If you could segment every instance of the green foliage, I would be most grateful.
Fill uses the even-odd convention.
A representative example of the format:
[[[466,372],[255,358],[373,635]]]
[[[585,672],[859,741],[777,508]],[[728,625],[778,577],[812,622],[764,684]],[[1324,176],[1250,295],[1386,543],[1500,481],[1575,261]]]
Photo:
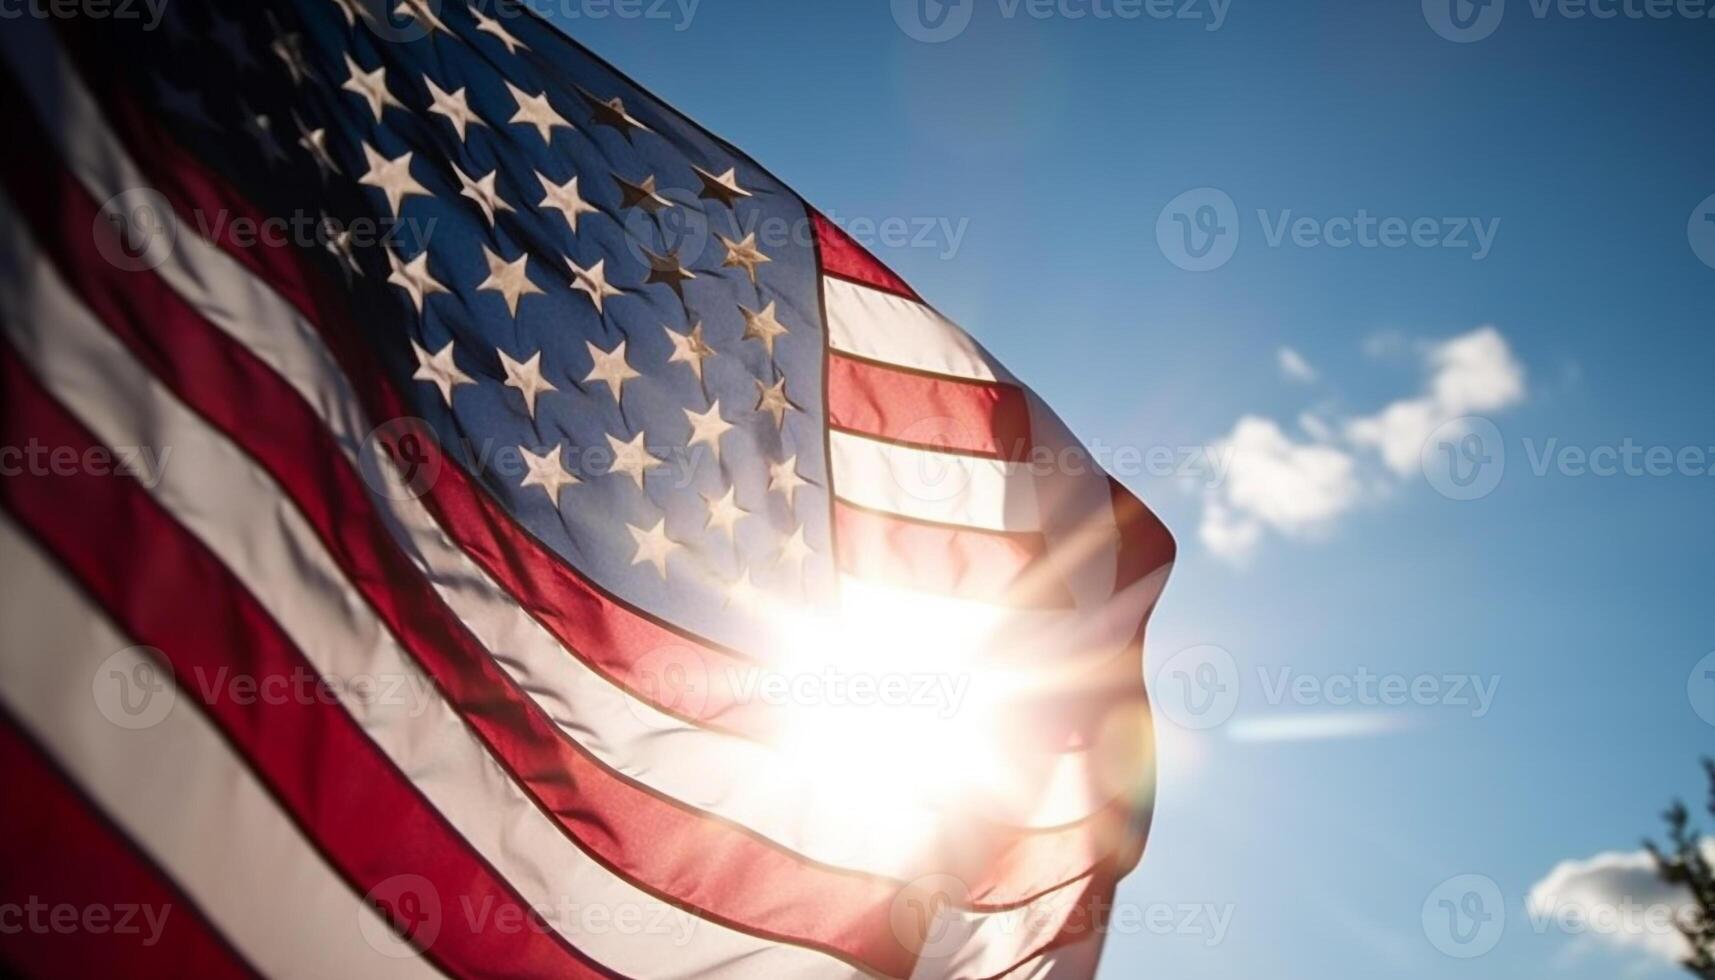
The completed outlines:
[[[1711,856],[1715,848],[1708,845],[1701,831],[1691,823],[1691,812],[1684,803],[1676,801],[1663,816],[1669,828],[1667,847],[1659,846],[1651,840],[1644,845],[1655,859],[1660,877],[1669,884],[1685,887],[1691,893],[1699,912],[1694,921],[1681,921],[1681,929],[1691,946],[1692,955],[1683,963],[1692,974],[1705,980],[1715,980],[1715,870],[1711,866]],[[1703,763],[1709,782],[1708,812],[1715,818],[1715,759],[1705,759]]]

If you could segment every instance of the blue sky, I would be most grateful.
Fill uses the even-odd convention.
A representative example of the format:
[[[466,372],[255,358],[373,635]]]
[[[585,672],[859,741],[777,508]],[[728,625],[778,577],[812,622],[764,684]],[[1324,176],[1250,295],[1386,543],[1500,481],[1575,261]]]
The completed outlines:
[[[904,219],[920,242],[875,251],[1049,399],[1083,438],[1111,445],[1232,452],[1223,475],[1126,474],[1181,538],[1182,560],[1151,635],[1151,667],[1211,663],[1236,700],[1223,724],[1196,731],[1163,718],[1159,812],[1150,852],[1121,899],[1231,913],[1219,942],[1209,923],[1112,939],[1105,977],[1673,977],[1644,946],[1530,920],[1527,896],[1563,862],[1634,849],[1670,796],[1698,793],[1695,758],[1715,745],[1715,687],[1688,688],[1697,663],[1715,648],[1715,424],[1715,260],[1715,111],[1708,98],[1715,20],[1572,17],[1573,9],[1514,0],[1461,36],[1432,2],[1222,2],[1174,0],[1189,18],[1065,16],[1091,6],[967,0],[947,12],[969,25],[948,41],[928,44],[913,4],[707,0],[654,7],[663,17],[588,16],[605,6],[542,0],[572,34],[753,157],[839,221]],[[1455,883],[1449,899],[1507,919],[1483,956],[1451,957],[1438,887],[1463,874],[1492,882],[1493,894]],[[1648,880],[1614,857],[1555,877],[1566,896]],[[1445,421],[1461,479],[1432,481],[1406,451]],[[1401,247],[1331,247],[1361,215],[1422,232]],[[1365,676],[1427,685],[1405,705],[1331,703]],[[1184,221],[1200,236],[1219,226],[1237,250],[1208,272],[1173,242]],[[1585,473],[1577,454],[1637,447],[1633,475]],[[1650,447],[1674,456],[1658,476],[1642,465]]]

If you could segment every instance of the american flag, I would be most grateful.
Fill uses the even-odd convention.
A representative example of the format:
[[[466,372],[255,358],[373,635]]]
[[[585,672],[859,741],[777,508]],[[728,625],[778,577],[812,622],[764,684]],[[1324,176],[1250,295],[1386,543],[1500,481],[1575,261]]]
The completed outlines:
[[[0,34],[6,88],[0,206],[0,551],[0,744],[10,804],[0,810],[0,914],[31,926],[0,931],[0,960],[24,976],[1076,977],[1093,974],[1120,878],[1140,859],[1153,796],[1151,725],[1141,680],[1142,633],[1174,557],[1172,538],[1028,389],[856,241],[764,170],[518,5],[450,0],[175,0],[157,31],[124,16],[12,20]]]

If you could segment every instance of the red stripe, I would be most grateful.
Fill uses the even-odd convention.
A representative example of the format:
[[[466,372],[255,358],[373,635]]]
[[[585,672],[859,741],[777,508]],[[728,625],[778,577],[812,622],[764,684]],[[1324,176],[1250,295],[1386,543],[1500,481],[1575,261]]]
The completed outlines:
[[[571,651],[591,667],[638,698],[680,718],[762,741],[775,736],[778,714],[733,690],[728,681],[755,667],[753,659],[671,627],[608,594],[538,542],[478,482],[429,438],[413,447],[427,454],[426,465],[439,476],[422,500],[451,539]],[[181,234],[199,233],[198,215],[230,215],[224,227],[244,226],[241,218],[260,223],[267,217],[227,182],[173,142],[128,96],[111,74],[115,67],[77,41],[77,31],[67,28],[62,33],[109,121],[155,189],[167,197],[181,216]],[[277,292],[314,327],[335,358],[372,421],[414,420],[417,414],[405,402],[349,317],[348,302],[330,288],[311,257],[291,247],[246,246],[218,236],[213,243]],[[0,106],[6,124],[39,128],[18,99]],[[3,164],[15,171],[35,164],[14,153]],[[392,426],[377,435],[393,448],[403,434]],[[667,677],[693,679],[685,690],[660,682]]]
[[[885,971],[910,970],[885,918],[895,890],[881,879],[822,869],[752,834],[623,780],[575,747],[499,669],[379,529],[360,479],[304,404],[247,351],[198,318],[153,274],[121,275],[100,262],[87,235],[62,233],[53,237],[63,270],[140,360],[173,387],[176,394],[247,448],[291,493],[350,578],[481,736],[545,810],[587,852],[648,891],[695,904],[721,920],[771,938],[819,946]],[[1059,846],[1057,878],[1047,882],[1046,849],[1004,834],[979,835],[994,850],[969,853],[967,872],[987,867],[995,851],[1012,847],[1032,868],[1003,862],[996,871],[1033,871],[1031,887],[1052,886],[1083,872],[1088,862],[1071,862],[1076,841],[1042,840]],[[64,229],[93,227],[93,202],[74,186],[62,186],[57,193],[18,195],[30,200],[59,200]],[[746,868],[748,879],[728,872],[732,868]]]
[[[835,501],[834,515],[841,570],[854,576],[944,595],[1030,608],[1069,609],[1075,604],[1063,584],[1054,576],[1052,581],[1033,580],[1032,571],[1052,570],[1042,561],[1049,545],[1040,533],[1002,533],[913,521]]]
[[[0,709],[0,772],[4,772],[10,804],[0,808],[0,903],[18,907],[23,914],[0,930],[0,958],[23,976],[79,978],[104,976],[241,978],[257,975],[177,885],[63,775],[9,714]],[[76,927],[52,929],[59,905],[77,910]],[[84,919],[87,910],[104,910],[103,919]],[[52,656],[52,651],[33,651],[33,655]],[[152,910],[153,923],[140,910]]]
[[[916,301],[921,302],[920,297],[904,280],[877,259],[865,248],[842,229],[820,213],[807,207],[818,251],[822,270],[825,274],[852,281]]]
[[[425,502],[458,543],[568,647],[646,700],[655,676],[672,676],[671,664],[683,665],[716,683],[744,662],[735,654],[707,646],[649,620],[602,593],[530,538],[469,476],[449,461]],[[973,881],[973,897],[997,904],[1011,904],[1082,873],[1089,865],[1090,837],[1103,838],[1107,815],[1101,815],[1082,826],[1038,833],[986,823],[978,817],[956,830],[955,870]],[[407,416],[391,386],[345,320],[339,299],[322,291],[323,282],[302,254],[289,249],[245,248],[223,242],[227,250],[296,305],[319,330],[366,401],[372,419]],[[109,100],[110,119],[118,123],[139,162],[149,168],[151,179],[180,209],[260,217],[242,196],[183,152],[128,103],[117,97]],[[760,711],[746,717],[737,710],[738,694],[714,687],[706,700],[661,706],[704,721],[748,722],[751,734],[766,734],[769,724]]]
[[[1110,495],[1120,541],[1116,582],[1116,593],[1174,562],[1176,558],[1176,542],[1170,530],[1146,505],[1116,480],[1109,476]]]
[[[388,537],[356,471],[302,401],[249,352],[200,319],[153,274],[122,274],[101,262],[88,229],[96,227],[94,202],[74,186],[62,186],[56,194],[19,194],[18,198],[59,202],[60,228],[38,228],[55,247],[62,274],[149,369],[170,382],[176,394],[246,449],[285,487],[354,585],[459,712],[547,815],[583,850],[624,878],[672,902],[767,938],[815,946],[892,975],[907,975],[912,965],[888,925],[887,910],[895,892],[886,881],[817,867],[736,827],[619,778],[566,737],[472,637]],[[38,206],[31,217],[38,225],[51,218]]]
[[[291,679],[315,671],[278,626],[225,567],[129,478],[96,475],[46,476],[26,472],[0,480],[0,501],[36,536],[128,636],[164,652],[178,678],[227,674]],[[445,900],[458,896],[499,909],[515,908],[534,920],[534,913],[467,845],[338,705],[317,698],[249,699],[214,697],[205,710],[301,829],[359,895],[396,875],[412,873],[427,877]],[[606,976],[544,930],[530,929],[515,935],[481,931],[467,917],[448,915],[427,957],[463,975],[484,975],[500,963],[528,971],[593,977]],[[85,452],[99,444],[38,385],[9,345],[0,344],[0,378],[5,395],[0,434],[8,445],[39,443]],[[181,688],[192,702],[202,697],[200,684]]]
[[[830,352],[827,391],[829,421],[835,427],[908,445],[1018,462],[1028,459],[1031,447],[1029,408],[1021,390],[1011,384],[991,384],[924,374]]]

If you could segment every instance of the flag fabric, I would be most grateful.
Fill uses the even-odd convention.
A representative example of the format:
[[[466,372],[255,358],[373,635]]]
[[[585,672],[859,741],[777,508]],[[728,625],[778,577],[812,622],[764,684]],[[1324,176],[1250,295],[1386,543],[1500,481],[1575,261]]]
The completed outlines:
[[[847,233],[726,142],[711,136],[520,5],[426,0],[177,0],[156,31],[127,18],[10,22],[1,36],[7,151],[0,163],[0,555],[0,746],[12,791],[0,815],[0,899],[36,926],[0,933],[0,959],[20,975],[780,977],[1071,977],[1091,975],[1113,912],[1115,884],[1140,858],[1153,795],[1151,728],[1141,680],[1142,635],[1174,556],[1170,534],[1023,385]]]

